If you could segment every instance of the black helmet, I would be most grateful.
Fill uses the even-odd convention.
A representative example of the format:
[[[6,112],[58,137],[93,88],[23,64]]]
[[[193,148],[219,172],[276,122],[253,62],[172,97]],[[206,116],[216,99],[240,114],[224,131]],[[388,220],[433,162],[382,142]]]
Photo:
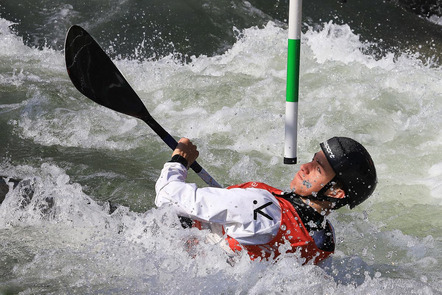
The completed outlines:
[[[345,198],[337,200],[338,207],[348,205],[352,208],[366,200],[373,192],[377,183],[377,179],[375,167],[372,158],[366,149],[359,143],[351,138],[343,137],[334,137],[320,144],[320,145],[328,161],[336,174],[334,181],[338,181],[342,185],[346,194]]]

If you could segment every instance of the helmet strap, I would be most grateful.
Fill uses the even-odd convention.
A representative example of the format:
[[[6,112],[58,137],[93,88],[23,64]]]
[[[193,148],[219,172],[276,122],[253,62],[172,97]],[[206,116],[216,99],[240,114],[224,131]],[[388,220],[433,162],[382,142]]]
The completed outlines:
[[[326,195],[326,192],[336,184],[338,180],[336,176],[331,180],[319,190],[316,194],[307,196],[302,196],[300,197],[306,198],[310,200],[325,201],[330,202],[335,204],[333,208],[333,209],[337,209],[347,204],[347,198],[342,199],[330,197]]]

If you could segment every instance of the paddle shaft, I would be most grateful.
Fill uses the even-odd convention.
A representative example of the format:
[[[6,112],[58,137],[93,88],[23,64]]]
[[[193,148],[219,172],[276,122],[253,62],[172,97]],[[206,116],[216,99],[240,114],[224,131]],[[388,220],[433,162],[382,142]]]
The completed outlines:
[[[159,124],[153,117],[151,115],[139,118],[142,120],[153,129],[168,146],[173,150],[175,149],[178,144],[178,142]],[[213,187],[222,187],[198,164],[195,160],[190,167],[193,170],[197,173],[199,177],[209,185]]]

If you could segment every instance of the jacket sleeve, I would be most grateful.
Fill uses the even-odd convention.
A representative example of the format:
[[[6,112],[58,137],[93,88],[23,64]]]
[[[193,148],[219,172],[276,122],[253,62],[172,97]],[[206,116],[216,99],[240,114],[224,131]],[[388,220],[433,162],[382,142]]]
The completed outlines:
[[[277,233],[279,229],[281,214],[281,210],[278,202],[272,194],[265,190],[253,188],[243,189],[238,188],[232,189],[214,188],[210,187],[198,188],[196,184],[186,183],[187,170],[181,163],[171,163],[169,162],[165,164],[160,176],[155,186],[156,192],[155,204],[159,207],[167,204],[173,207],[179,215],[186,216],[200,221],[221,224],[224,228],[227,234],[237,240],[242,244],[247,245],[263,244],[269,242]]]

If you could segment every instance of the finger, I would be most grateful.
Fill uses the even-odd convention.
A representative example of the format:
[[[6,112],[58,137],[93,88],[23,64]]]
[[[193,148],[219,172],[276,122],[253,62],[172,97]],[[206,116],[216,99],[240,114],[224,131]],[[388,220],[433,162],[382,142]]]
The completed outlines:
[[[189,139],[184,137],[180,139],[179,142],[180,143],[186,144],[186,145],[190,143],[191,143]]]

